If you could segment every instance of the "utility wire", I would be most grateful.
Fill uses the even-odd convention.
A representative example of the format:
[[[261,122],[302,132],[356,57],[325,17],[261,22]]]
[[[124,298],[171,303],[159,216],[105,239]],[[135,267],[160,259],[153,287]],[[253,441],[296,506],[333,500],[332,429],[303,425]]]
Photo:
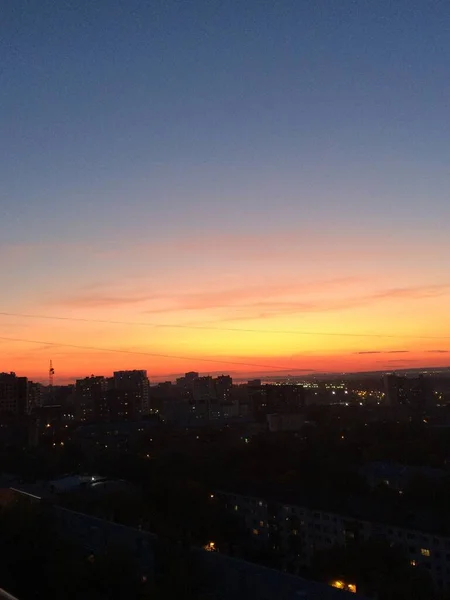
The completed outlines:
[[[138,322],[115,320],[107,320],[57,316],[27,314],[6,312],[0,312],[0,316],[11,317],[34,319],[40,319],[105,324],[128,325],[141,326],[157,328],[166,328],[196,330],[227,331],[232,332],[255,333],[277,334],[311,336],[341,337],[370,338],[411,339],[421,339],[450,340],[450,336],[403,335],[387,334],[365,333],[331,332],[318,332],[298,330],[273,330],[244,328],[240,328],[194,325],[170,324],[163,324],[147,322]]]
[[[284,370],[289,371],[289,368],[277,366],[224,360],[218,359],[210,359],[194,357],[189,357],[146,352],[144,351],[137,351],[118,349],[107,348],[79,345],[55,342],[42,341],[38,340],[32,340],[20,338],[13,338],[0,336],[0,340],[14,342],[27,343],[60,347],[74,348],[79,349],[95,351],[119,353],[135,355],[141,355],[160,358],[184,360],[233,365],[246,366],[277,370]]]

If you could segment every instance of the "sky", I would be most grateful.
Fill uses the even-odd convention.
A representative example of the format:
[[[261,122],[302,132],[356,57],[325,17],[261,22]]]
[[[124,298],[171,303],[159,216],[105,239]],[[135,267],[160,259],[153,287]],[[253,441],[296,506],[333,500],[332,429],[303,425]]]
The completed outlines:
[[[450,365],[450,168],[449,4],[443,0],[322,0],[312,1],[286,0],[3,0],[0,26],[0,369],[44,381],[52,358],[57,382],[129,368],[147,369],[153,381],[191,370],[241,375],[355,371]]]

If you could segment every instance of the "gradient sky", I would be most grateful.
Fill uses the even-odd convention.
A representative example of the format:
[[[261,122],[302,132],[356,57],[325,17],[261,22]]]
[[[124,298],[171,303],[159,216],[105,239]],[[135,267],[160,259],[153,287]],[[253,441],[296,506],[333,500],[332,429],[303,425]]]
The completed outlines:
[[[0,27],[0,312],[86,320],[74,321],[0,315],[0,368],[43,380],[52,357],[58,381],[121,368],[146,368],[153,379],[185,371],[249,373],[365,370],[450,364],[450,78],[450,4],[437,0],[341,0],[190,0],[3,0]],[[104,352],[103,348],[130,352]]]

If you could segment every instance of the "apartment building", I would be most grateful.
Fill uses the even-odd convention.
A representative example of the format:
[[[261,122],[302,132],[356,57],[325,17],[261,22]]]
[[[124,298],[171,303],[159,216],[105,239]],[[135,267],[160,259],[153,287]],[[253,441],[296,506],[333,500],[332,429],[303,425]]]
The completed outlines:
[[[385,540],[402,548],[408,556],[412,566],[421,566],[429,570],[437,590],[444,592],[450,590],[450,538],[413,529],[409,529],[320,510],[314,510],[309,507],[271,502],[261,497],[254,497],[221,491],[214,494],[225,503],[227,509],[240,517],[257,545],[280,551],[287,556],[295,555],[298,566],[309,566],[315,552],[338,545],[343,546],[352,541],[375,539]]]

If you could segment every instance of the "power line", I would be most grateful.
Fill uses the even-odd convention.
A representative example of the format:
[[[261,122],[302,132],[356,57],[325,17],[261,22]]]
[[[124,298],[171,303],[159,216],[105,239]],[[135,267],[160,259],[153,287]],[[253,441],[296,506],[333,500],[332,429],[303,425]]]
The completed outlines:
[[[14,342],[27,343],[60,347],[64,347],[103,352],[121,353],[135,355],[143,355],[153,357],[204,362],[219,364],[224,364],[255,367],[267,369],[282,370],[288,371],[290,369],[284,367],[234,361],[210,359],[194,357],[189,357],[146,352],[142,351],[137,351],[117,349],[96,347],[72,344],[34,340],[19,338],[13,338],[0,336],[0,340]]]
[[[393,339],[423,339],[446,340],[450,339],[450,336],[403,335],[387,334],[365,333],[331,332],[318,332],[298,330],[269,330],[263,329],[241,328],[194,325],[170,324],[163,324],[147,322],[139,322],[114,320],[89,319],[85,318],[41,315],[24,314],[22,313],[0,312],[0,316],[34,319],[40,319],[91,323],[142,326],[157,328],[166,328],[196,330],[227,331],[232,332],[255,333],[278,334],[312,336],[341,337]]]

